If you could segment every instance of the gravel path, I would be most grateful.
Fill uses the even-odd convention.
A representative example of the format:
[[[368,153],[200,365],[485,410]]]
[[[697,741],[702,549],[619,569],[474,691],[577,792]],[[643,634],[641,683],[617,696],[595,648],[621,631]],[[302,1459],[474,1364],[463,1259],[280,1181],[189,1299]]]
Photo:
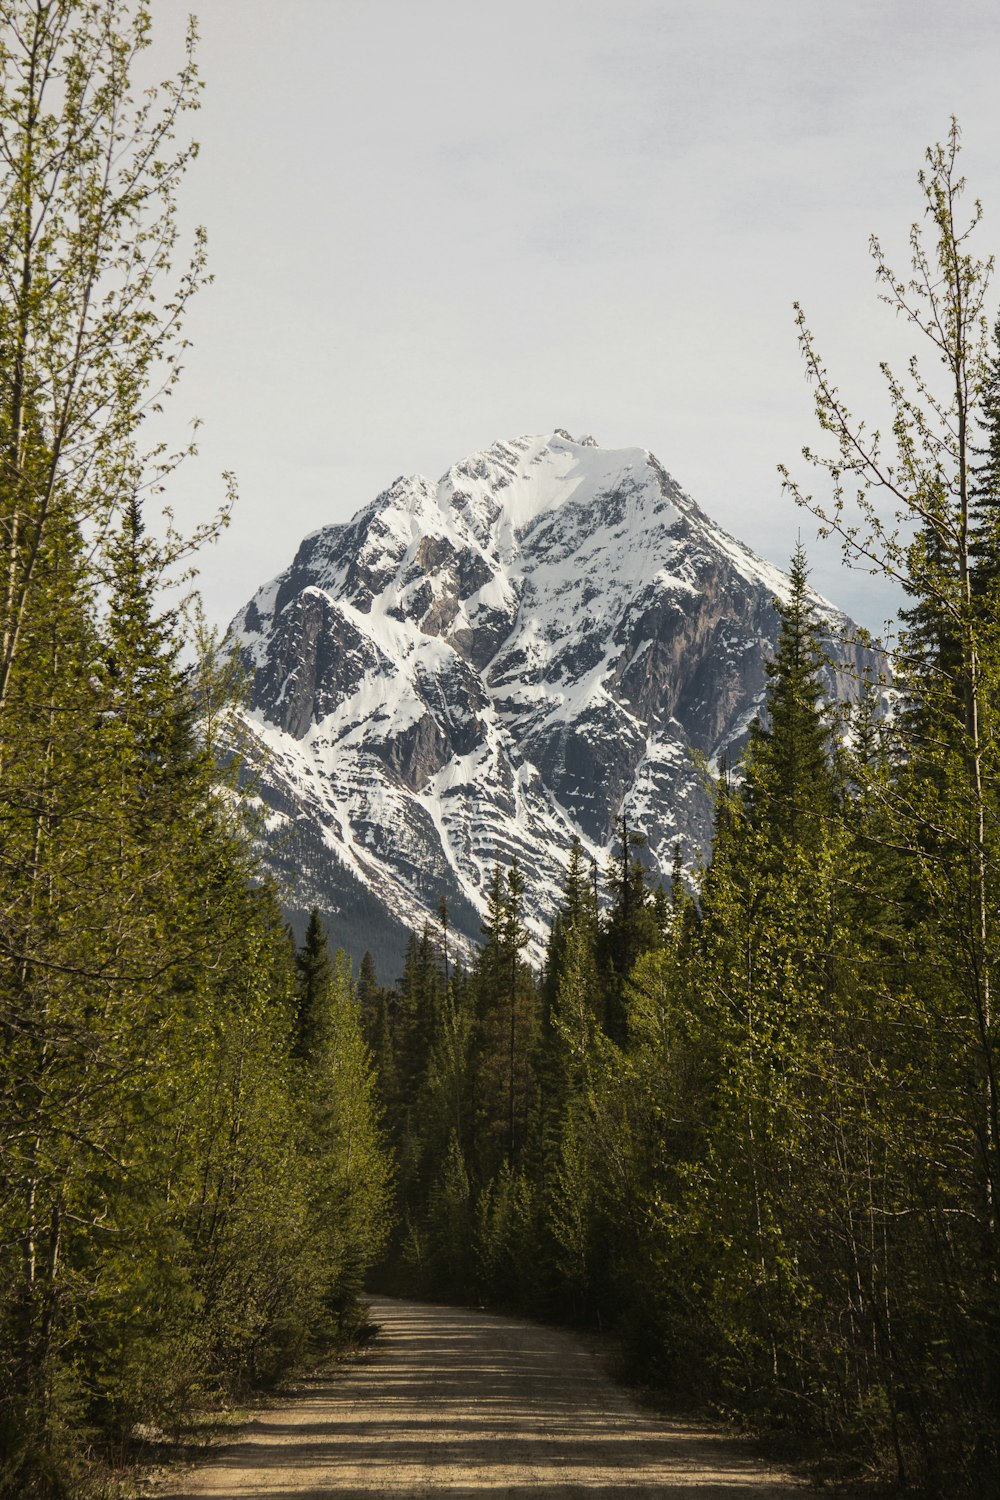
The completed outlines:
[[[337,1500],[376,1495],[477,1497],[481,1500],[515,1500],[527,1496],[556,1497],[697,1496],[697,1500],[803,1500],[811,1491],[748,1454],[742,1442],[696,1422],[655,1417],[641,1410],[603,1374],[597,1361],[572,1335],[520,1321],[462,1309],[377,1299],[371,1315],[382,1331],[366,1355],[306,1384],[254,1420],[192,1470],[173,1477],[163,1493],[173,1500]]]

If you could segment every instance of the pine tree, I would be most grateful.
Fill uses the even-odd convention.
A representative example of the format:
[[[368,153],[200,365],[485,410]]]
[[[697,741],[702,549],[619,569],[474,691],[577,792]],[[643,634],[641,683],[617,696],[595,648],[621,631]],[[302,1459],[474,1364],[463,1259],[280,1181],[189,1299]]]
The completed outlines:
[[[715,1376],[739,1402],[801,1420],[810,1377],[794,1343],[811,1298],[811,1261],[803,1242],[801,1199],[808,1193],[810,1158],[804,1141],[821,1069],[821,1036],[833,1030],[837,1000],[835,958],[843,929],[836,876],[846,845],[839,759],[822,700],[822,652],[808,594],[804,555],[797,547],[775,657],[769,668],[764,714],[752,731],[742,783],[721,785],[711,864],[704,877],[697,918],[679,891],[665,947],[637,969],[629,1013],[648,1124],[639,1129],[639,1180],[672,1231],[657,1249],[640,1226],[638,1241],[642,1258],[662,1256],[663,1301],[651,1303],[647,1322],[656,1328],[686,1306],[687,1336],[713,1340],[718,1349]],[[695,1234],[703,1240],[706,1256],[694,1272],[684,1252]],[[700,1307],[683,1288],[694,1274],[707,1289]],[[640,1143],[652,1136],[673,1150],[644,1152]]]
[[[342,1324],[356,1315],[365,1269],[382,1251],[388,1235],[391,1169],[384,1145],[373,1063],[363,1035],[359,1003],[351,979],[349,961],[341,951],[327,968],[328,977],[313,1014],[313,1046],[310,1062],[310,1139],[315,1168],[313,1195],[314,1257],[324,1268],[325,1298]]]
[[[821,628],[808,592],[806,559],[801,544],[796,545],[789,571],[790,586],[788,602],[774,601],[781,625],[774,659],[767,663],[766,726],[758,720],[752,727],[741,799],[747,817],[755,827],[766,827],[775,841],[807,846],[820,835],[835,803],[835,743],[824,713],[822,671],[827,660],[821,644]]]
[[[977,415],[983,436],[982,445],[974,450],[979,462],[974,465],[970,507],[970,553],[974,592],[983,609],[996,613],[996,587],[1000,573],[1000,316],[993,329],[992,352],[985,365]]]
[[[298,1055],[311,1058],[317,1042],[317,1029],[321,1025],[324,1009],[328,1005],[332,973],[328,951],[327,938],[317,907],[313,907],[310,913],[302,945],[296,952],[295,961],[297,980],[296,1034],[295,1049]]]
[[[485,940],[478,966],[477,1030],[478,1075],[482,1085],[480,1137],[484,1172],[489,1176],[502,1159],[515,1164],[524,1145],[529,1103],[529,1065],[534,1043],[536,999],[533,981],[521,955],[527,937],[522,918],[523,880],[515,858],[505,876],[496,864],[483,928]]]
[[[624,812],[619,823],[619,854],[612,864],[610,875],[612,901],[602,924],[599,946],[606,973],[604,1028],[609,1038],[620,1044],[625,1040],[626,1020],[626,989],[629,975],[640,954],[657,946],[659,939],[659,922],[653,907],[645,871],[639,853],[646,843],[645,835],[631,828]]]
[[[590,930],[592,939],[596,939],[596,920],[589,873],[586,868],[582,843],[576,835],[571,839],[565,884],[563,888],[561,905],[554,916],[547,945],[543,989],[543,998],[546,1016],[551,1013],[560,982],[564,955],[568,934],[578,928]]]
[[[536,1068],[540,1093],[537,1128],[543,1143],[557,1139],[571,1095],[578,1090],[579,1070],[603,1011],[603,996],[597,965],[598,928],[580,840],[572,839],[561,905],[554,916],[548,944],[545,975],[542,990],[543,1005]]]

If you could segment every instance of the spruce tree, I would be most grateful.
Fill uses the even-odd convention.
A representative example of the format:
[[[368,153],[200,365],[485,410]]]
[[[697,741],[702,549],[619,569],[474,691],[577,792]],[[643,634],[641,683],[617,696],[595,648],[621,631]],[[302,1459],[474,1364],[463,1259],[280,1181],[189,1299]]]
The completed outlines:
[[[608,1036],[619,1044],[624,1041],[626,1028],[626,988],[629,975],[640,954],[656,946],[659,940],[658,919],[652,908],[651,894],[640,854],[646,843],[645,835],[629,826],[626,814],[622,813],[618,829],[619,854],[612,862],[609,878],[612,899],[601,926],[600,949],[607,976],[605,988],[604,1028]]]
[[[521,953],[528,937],[523,924],[523,880],[515,859],[506,874],[497,862],[494,868],[483,931],[485,940],[476,968],[476,1040],[474,1049],[477,1108],[476,1157],[479,1180],[491,1178],[503,1162],[517,1164],[525,1144],[530,1108],[530,1065],[534,1051],[538,1002],[533,979]]]
[[[575,1078],[603,1009],[603,997],[597,964],[598,930],[592,903],[589,878],[580,841],[575,837],[571,843],[561,905],[555,914],[550,932],[542,993],[543,1005],[536,1067],[540,1092],[538,1126],[543,1142],[558,1136],[570,1096],[575,1090]]]
[[[321,1025],[324,1009],[328,1003],[332,973],[328,951],[327,937],[317,907],[312,907],[302,943],[295,955],[295,963],[297,979],[296,1036],[295,1046],[297,1054],[310,1059],[316,1045],[318,1029]]]
[[[822,645],[819,621],[809,597],[806,560],[801,544],[797,544],[789,568],[790,588],[788,601],[774,600],[781,626],[774,658],[767,663],[766,724],[758,720],[753,724],[746,759],[745,779],[740,798],[746,816],[755,827],[766,828],[775,841],[807,846],[823,832],[823,820],[831,813],[835,800],[835,744],[824,710],[821,672],[827,661]]]
[[[983,609],[995,613],[997,608],[996,586],[1000,575],[1000,315],[994,324],[991,353],[985,365],[977,415],[982,437],[975,450],[970,512],[970,551],[974,592]]]

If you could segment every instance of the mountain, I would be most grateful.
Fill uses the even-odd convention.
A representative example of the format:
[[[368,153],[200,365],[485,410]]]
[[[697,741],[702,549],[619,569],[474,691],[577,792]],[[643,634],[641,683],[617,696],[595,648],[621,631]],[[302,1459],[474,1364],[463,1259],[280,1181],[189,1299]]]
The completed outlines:
[[[494,862],[518,858],[525,878],[533,956],[538,960],[573,833],[603,869],[622,815],[647,835],[650,864],[666,875],[678,840],[688,867],[701,860],[711,833],[710,772],[737,759],[764,697],[766,661],[779,633],[773,597],[787,597],[788,579],[711,521],[648,451],[612,450],[559,431],[500,443],[455,465],[436,484],[421,476],[401,477],[347,523],[324,527],[304,539],[288,569],[259,590],[231,626],[249,677],[249,696],[241,727],[242,749],[256,765],[264,851],[283,881],[293,917],[318,904],[336,941],[356,955],[371,947],[385,979],[395,977],[407,930],[435,920],[440,897],[446,896],[455,933],[476,942]],[[830,633],[829,696],[850,697],[859,671],[877,666],[872,651],[841,643],[848,619],[817,595],[816,606]]]

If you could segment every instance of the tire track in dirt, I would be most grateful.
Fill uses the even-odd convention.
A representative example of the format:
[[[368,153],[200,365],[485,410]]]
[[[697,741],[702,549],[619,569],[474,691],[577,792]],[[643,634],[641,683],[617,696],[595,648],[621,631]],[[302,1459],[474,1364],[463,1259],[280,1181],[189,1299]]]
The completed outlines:
[[[596,1358],[573,1335],[513,1319],[457,1308],[375,1299],[371,1315],[382,1331],[365,1356],[305,1383],[245,1427],[192,1470],[172,1477],[162,1494],[174,1500],[351,1500],[355,1497],[447,1494],[454,1500],[519,1500],[523,1497],[604,1499],[623,1495],[706,1500],[804,1500],[811,1490],[750,1454],[740,1440],[695,1421],[658,1417],[642,1410],[604,1375]]]

